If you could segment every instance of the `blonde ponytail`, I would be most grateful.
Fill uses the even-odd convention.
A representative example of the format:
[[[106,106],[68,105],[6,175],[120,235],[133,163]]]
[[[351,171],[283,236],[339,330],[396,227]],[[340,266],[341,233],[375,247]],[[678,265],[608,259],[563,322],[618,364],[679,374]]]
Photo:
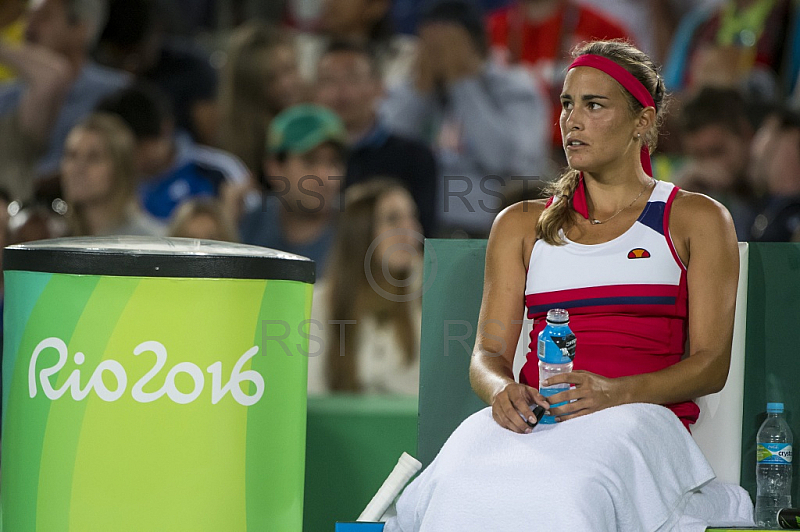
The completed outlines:
[[[571,202],[580,180],[580,172],[573,169],[567,169],[559,179],[549,185],[545,191],[553,196],[553,201],[550,206],[546,208],[540,216],[536,226],[537,237],[552,245],[561,245],[565,243],[559,233],[562,228],[566,228],[572,221],[573,211]]]

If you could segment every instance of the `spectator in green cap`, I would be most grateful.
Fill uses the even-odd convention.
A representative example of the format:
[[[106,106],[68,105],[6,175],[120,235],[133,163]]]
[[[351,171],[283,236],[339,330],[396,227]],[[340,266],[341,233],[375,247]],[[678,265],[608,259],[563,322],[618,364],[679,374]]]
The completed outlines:
[[[271,123],[267,135],[267,152],[264,169],[270,191],[266,193],[259,209],[245,214],[241,223],[242,242],[298,254],[314,260],[317,265],[317,276],[322,277],[325,259],[334,237],[334,219],[339,210],[339,195],[345,170],[346,131],[340,119],[330,110],[321,106],[304,104],[291,107],[275,117]]]

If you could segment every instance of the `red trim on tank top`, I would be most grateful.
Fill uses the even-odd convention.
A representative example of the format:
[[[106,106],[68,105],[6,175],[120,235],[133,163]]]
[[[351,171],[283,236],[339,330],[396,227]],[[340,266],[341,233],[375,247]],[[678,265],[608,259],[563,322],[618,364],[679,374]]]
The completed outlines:
[[[665,205],[663,224],[664,232],[668,245],[674,259],[684,273],[687,269],[677,252],[674,245],[669,228],[669,218],[671,211],[672,204],[680,188],[674,185]]]

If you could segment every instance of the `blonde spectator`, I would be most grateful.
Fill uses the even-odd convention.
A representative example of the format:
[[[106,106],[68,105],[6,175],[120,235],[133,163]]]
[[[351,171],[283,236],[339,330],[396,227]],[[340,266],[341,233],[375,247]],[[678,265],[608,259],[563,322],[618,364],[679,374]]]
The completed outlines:
[[[221,115],[219,143],[220,147],[238,156],[247,166],[255,177],[261,175],[265,154],[266,130],[272,118],[283,110],[304,100],[305,88],[299,74],[292,40],[284,33],[274,28],[258,23],[243,25],[231,37],[228,59],[221,76],[219,94],[219,107]]]
[[[163,233],[163,227],[141,209],[136,192],[136,179],[134,159],[135,141],[132,133],[122,120],[115,115],[97,113],[90,116],[71,130],[67,138],[61,163],[61,186],[68,206],[67,215],[73,235],[159,235]]]
[[[312,346],[309,361],[309,393],[328,391],[417,394],[419,378],[419,342],[421,322],[420,299],[415,291],[420,286],[422,235],[417,209],[410,194],[398,181],[383,178],[371,180],[349,188],[345,195],[345,210],[340,216],[335,242],[325,278],[315,291],[312,318],[317,321],[311,324],[322,329],[320,351],[316,357]],[[343,330],[337,323],[349,322]]]
[[[238,242],[238,236],[232,223],[217,200],[204,198],[185,201],[176,210],[169,225],[168,236],[212,240],[232,242]]]

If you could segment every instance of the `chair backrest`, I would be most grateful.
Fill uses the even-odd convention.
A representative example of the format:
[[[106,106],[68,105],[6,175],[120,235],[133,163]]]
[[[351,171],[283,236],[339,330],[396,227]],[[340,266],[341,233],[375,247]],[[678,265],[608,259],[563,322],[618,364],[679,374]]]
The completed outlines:
[[[486,240],[449,240],[427,239],[425,245],[424,293],[423,298],[419,416],[418,457],[424,465],[430,463],[451,433],[466,417],[486,406],[471,390],[468,374],[469,362],[476,335],[476,328],[482,293]],[[721,392],[700,399],[701,415],[693,430],[696,439],[721,481],[738,483],[740,476],[746,304],[747,296],[747,244],[740,244],[740,275],[731,370],[727,384]],[[517,376],[528,349],[529,335],[532,325],[526,318],[515,355],[514,372]]]
[[[419,404],[418,458],[425,466],[431,462],[449,436],[466,417],[486,406],[473,392],[469,382],[468,371],[482,293],[486,240],[425,239],[424,257]]]
[[[692,434],[712,467],[719,480],[740,485],[741,477],[743,408],[744,398],[745,349],[746,339],[749,250],[747,243],[739,243],[740,267],[730,371],[725,387],[720,392],[699,398],[697,402],[700,408],[700,416],[697,422],[692,428]]]

